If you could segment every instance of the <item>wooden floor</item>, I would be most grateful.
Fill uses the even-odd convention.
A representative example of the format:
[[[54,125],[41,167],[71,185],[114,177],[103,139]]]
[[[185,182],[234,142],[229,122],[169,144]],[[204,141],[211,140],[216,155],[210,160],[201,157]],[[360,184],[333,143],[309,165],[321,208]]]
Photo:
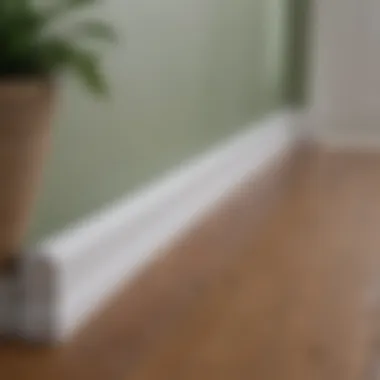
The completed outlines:
[[[66,347],[51,349],[4,343],[0,349],[0,379],[9,380],[43,379],[142,380],[238,380],[243,379],[274,380],[375,380],[380,378],[380,156],[360,154],[332,154],[317,152],[301,156],[289,175],[289,179],[278,190],[280,197],[273,211],[257,226],[257,212],[252,199],[256,184],[249,183],[173,248],[166,258],[145,273],[133,286],[118,297],[113,306]]]

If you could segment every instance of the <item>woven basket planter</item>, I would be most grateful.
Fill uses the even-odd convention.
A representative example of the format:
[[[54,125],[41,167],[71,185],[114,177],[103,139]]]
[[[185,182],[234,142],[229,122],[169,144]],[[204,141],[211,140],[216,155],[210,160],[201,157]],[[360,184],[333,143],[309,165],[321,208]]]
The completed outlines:
[[[0,268],[13,260],[20,254],[24,237],[27,231],[31,213],[42,171],[44,158],[49,146],[50,134],[50,126],[52,99],[52,90],[49,83],[42,81],[10,81],[0,82]]]

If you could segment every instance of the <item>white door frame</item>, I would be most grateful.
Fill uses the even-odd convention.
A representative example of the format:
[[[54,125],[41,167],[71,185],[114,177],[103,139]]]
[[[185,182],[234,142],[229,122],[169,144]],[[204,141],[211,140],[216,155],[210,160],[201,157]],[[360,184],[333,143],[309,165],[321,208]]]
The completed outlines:
[[[377,0],[314,0],[312,6],[311,71],[310,103],[308,111],[310,131],[314,137],[325,142],[357,146],[380,146],[380,82],[376,79],[380,68],[380,29],[377,22],[380,18],[380,5]]]

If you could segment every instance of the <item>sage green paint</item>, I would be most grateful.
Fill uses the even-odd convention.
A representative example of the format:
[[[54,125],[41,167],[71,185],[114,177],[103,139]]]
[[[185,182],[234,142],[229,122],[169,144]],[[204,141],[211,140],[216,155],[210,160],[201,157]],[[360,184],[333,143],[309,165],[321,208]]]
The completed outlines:
[[[308,73],[309,64],[308,60],[311,34],[310,31],[310,25],[312,6],[312,0],[288,0],[287,15],[288,34],[286,54],[287,58],[287,64],[286,75],[287,81],[284,87],[285,91],[285,98],[293,105],[305,104],[307,100],[309,71]]]
[[[71,81],[65,81],[59,105],[51,156],[48,162],[43,189],[36,212],[29,240],[34,242],[96,211],[110,203],[160,177],[163,173],[236,133],[254,119],[269,110],[283,104],[283,87],[285,82],[286,58],[284,51],[286,35],[286,0],[109,0],[99,14],[119,27],[121,40],[117,46],[107,53],[106,71],[111,83],[112,97],[105,102],[95,100],[88,96]]]

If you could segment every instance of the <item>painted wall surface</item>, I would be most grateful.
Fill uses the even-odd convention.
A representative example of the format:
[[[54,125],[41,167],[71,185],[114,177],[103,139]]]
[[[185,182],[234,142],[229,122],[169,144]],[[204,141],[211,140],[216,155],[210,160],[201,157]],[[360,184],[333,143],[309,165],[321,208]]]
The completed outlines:
[[[161,176],[165,171],[206,150],[234,133],[261,114],[283,103],[286,62],[284,51],[286,35],[286,0],[109,0],[98,13],[120,29],[121,39],[118,45],[107,52],[106,71],[111,83],[112,95],[106,103],[89,98],[73,81],[65,81],[60,100],[52,150],[45,176],[45,180],[29,241],[35,241],[80,219],[111,202]]]
[[[287,0],[287,30],[286,51],[287,73],[286,77],[287,81],[286,85],[284,86],[286,99],[293,105],[305,104],[309,100],[308,96],[310,88],[310,56],[312,41],[311,28],[313,0]]]

